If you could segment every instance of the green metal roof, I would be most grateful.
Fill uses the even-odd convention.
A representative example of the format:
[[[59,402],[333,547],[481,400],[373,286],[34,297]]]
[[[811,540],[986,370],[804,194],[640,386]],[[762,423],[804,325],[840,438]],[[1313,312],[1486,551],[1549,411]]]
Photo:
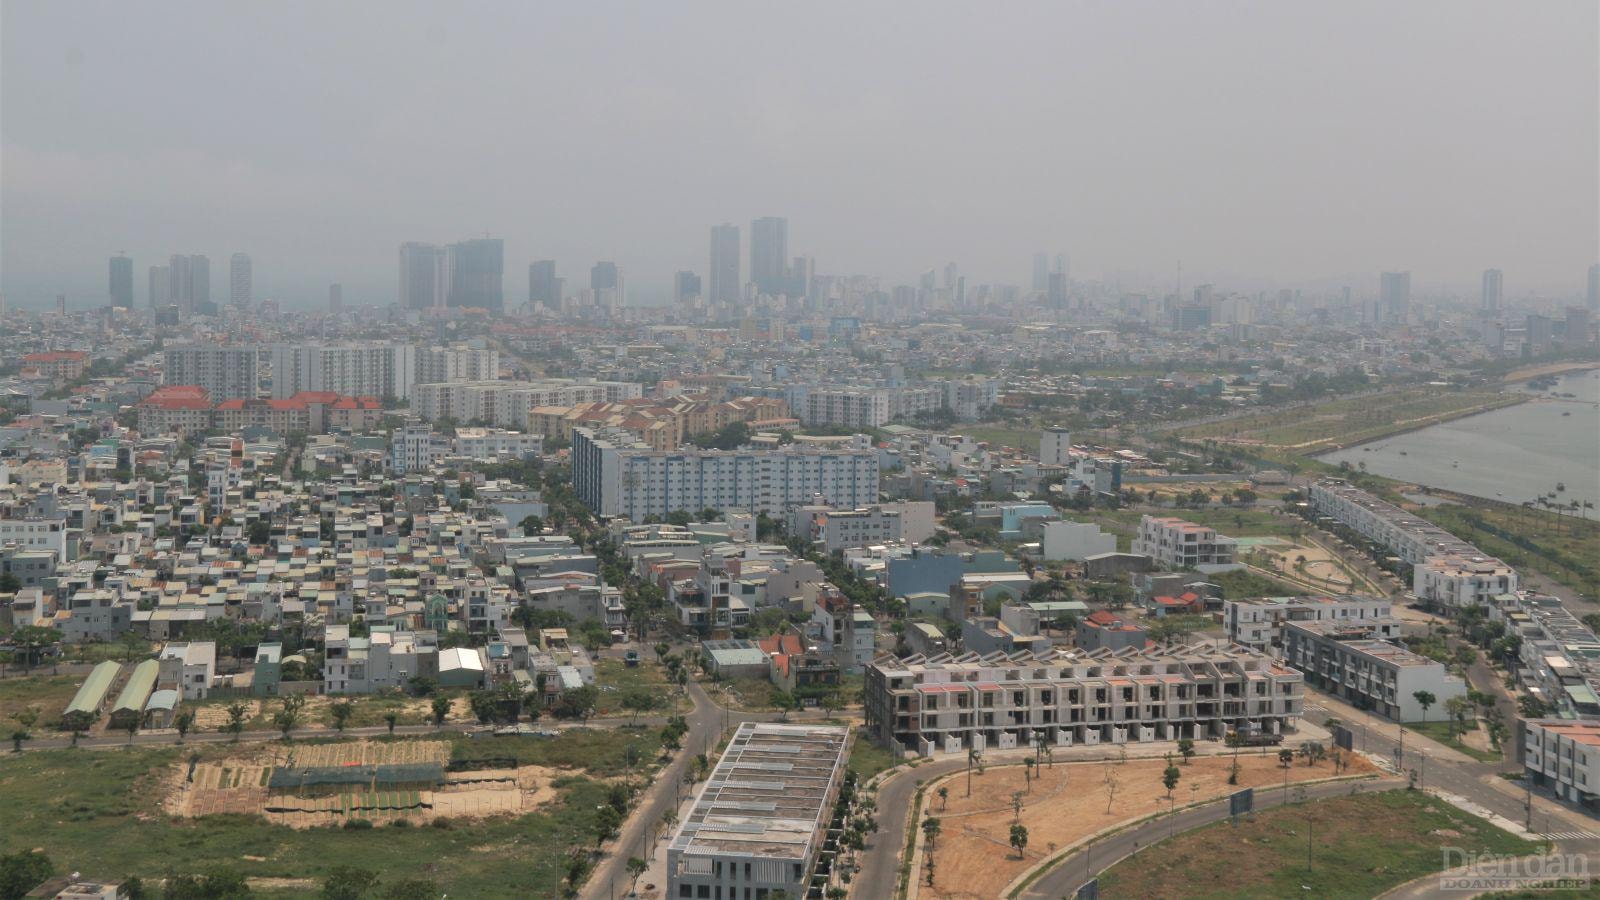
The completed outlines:
[[[124,711],[142,712],[156,682],[160,664],[154,659],[142,661],[137,665],[114,704],[113,712]]]
[[[121,664],[113,661],[105,661],[95,667],[66,709],[66,713],[79,712],[94,714],[98,712],[106,696],[121,671]]]

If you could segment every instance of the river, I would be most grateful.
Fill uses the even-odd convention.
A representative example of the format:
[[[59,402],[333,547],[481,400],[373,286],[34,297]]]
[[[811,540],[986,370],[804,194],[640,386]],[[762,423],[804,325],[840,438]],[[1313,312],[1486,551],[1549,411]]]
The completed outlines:
[[[1519,502],[1557,491],[1557,484],[1565,484],[1554,502],[1589,501],[1600,507],[1600,370],[1563,375],[1549,391],[1537,391],[1521,385],[1510,389],[1540,395],[1540,399],[1420,429],[1322,455],[1321,461],[1364,466],[1373,474],[1483,497]],[[1573,398],[1550,398],[1551,393],[1571,393]]]

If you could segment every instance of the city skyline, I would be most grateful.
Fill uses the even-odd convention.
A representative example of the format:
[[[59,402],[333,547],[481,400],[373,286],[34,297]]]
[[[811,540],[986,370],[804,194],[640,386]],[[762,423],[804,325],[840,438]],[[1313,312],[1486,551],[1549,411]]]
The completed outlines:
[[[574,272],[605,258],[628,270],[632,302],[667,302],[676,270],[702,270],[708,225],[782,215],[791,226],[789,254],[814,257],[818,273],[877,275],[888,287],[955,259],[971,284],[1029,284],[1029,255],[1042,247],[1071,255],[1073,278],[1160,290],[1182,263],[1186,281],[1239,290],[1350,284],[1362,293],[1372,271],[1410,269],[1419,297],[1440,286],[1474,297],[1485,266],[1508,274],[1507,301],[1532,293],[1578,297],[1600,235],[1596,196],[1596,9],[1591,5],[1346,4],[1318,13],[1247,4],[1220,13],[1176,5],[1020,5],[999,10],[863,8],[850,31],[796,10],[647,10],[621,17],[590,10],[505,10],[491,22],[427,6],[383,7],[394,32],[377,41],[370,27],[376,5],[283,5],[267,24],[245,10],[171,3],[172,17],[115,7],[85,19],[68,4],[8,4],[0,63],[5,206],[0,284],[13,304],[36,306],[63,292],[74,308],[99,304],[106,293],[105,258],[124,249],[140,273],[178,247],[221,260],[242,249],[256,261],[255,297],[317,307],[336,278],[351,305],[392,302],[399,243],[494,233],[514,271],[547,258]],[[750,28],[833,49],[801,65],[757,59],[736,83],[703,60]],[[138,66],[139,47],[203,40],[236,33],[243,65],[197,80],[181,67]],[[147,117],[139,97],[166,97],[217,113],[202,127]],[[397,90],[419,55],[448,63],[418,98]],[[626,66],[596,67],[576,49],[601,34]],[[315,47],[287,69],[275,50],[288,35],[313,35]],[[416,101],[438,118],[425,136],[408,127]],[[1495,33],[1498,66],[1483,66],[1481,36]],[[920,137],[934,121],[960,138],[937,142]],[[1126,78],[1128,55],[1163,62]],[[865,66],[830,66],[835,53]]]

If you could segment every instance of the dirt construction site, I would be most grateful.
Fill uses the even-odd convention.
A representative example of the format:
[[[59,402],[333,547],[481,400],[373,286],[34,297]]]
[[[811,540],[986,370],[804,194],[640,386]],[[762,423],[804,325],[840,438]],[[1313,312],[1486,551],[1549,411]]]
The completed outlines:
[[[557,797],[551,783],[561,772],[536,765],[450,771],[451,745],[441,741],[354,742],[262,747],[223,759],[180,763],[172,773],[165,809],[175,816],[198,817],[225,813],[259,815],[274,823],[299,828],[336,825],[357,819],[383,824],[405,819],[421,825],[435,818],[478,817],[529,812]]]

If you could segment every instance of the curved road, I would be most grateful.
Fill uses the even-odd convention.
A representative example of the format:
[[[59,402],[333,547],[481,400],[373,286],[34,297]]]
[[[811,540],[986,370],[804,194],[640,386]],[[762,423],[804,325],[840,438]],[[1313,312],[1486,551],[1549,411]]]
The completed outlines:
[[[1179,811],[1170,816],[1162,816],[1140,825],[1106,837],[1066,857],[1019,895],[1027,900],[1068,897],[1092,877],[1125,858],[1175,834],[1227,819],[1229,815],[1229,803],[1224,799]],[[1389,778],[1312,785],[1305,788],[1308,799],[1322,799],[1350,794],[1352,790],[1369,791],[1403,787],[1403,779]],[[1283,805],[1285,792],[1263,787],[1255,791],[1255,808],[1259,810]]]

